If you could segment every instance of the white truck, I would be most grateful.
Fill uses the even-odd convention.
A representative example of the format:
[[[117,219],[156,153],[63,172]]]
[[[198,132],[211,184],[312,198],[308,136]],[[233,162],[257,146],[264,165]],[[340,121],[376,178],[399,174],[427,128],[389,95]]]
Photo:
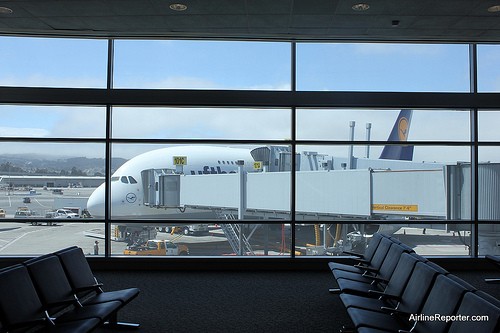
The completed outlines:
[[[157,230],[162,232],[171,233],[181,233],[185,235],[199,235],[208,234],[209,231],[208,224],[192,224],[194,225],[172,226],[161,226],[157,227]]]

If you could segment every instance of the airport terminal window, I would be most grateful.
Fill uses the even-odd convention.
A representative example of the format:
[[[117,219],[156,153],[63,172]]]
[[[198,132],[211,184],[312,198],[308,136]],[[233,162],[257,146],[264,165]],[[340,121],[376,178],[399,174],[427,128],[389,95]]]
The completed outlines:
[[[115,47],[114,87],[118,88],[157,89],[225,89],[264,90],[290,90],[291,84],[290,43],[272,42],[226,41],[146,40],[116,40]]]
[[[342,251],[363,252],[367,240],[361,235],[370,234],[381,229],[414,249],[416,253],[425,256],[466,256],[471,255],[471,224],[440,224],[436,222],[425,225],[413,226],[411,222],[405,225],[392,223],[381,224],[364,222],[354,222],[346,220],[339,220],[337,224],[327,220],[312,224],[296,224],[296,250],[303,255],[330,256],[342,255]]]
[[[303,91],[383,91],[406,92],[469,92],[469,50],[467,44],[406,44],[367,43],[297,43],[297,89]]]
[[[161,257],[166,255],[184,257],[189,256],[200,257],[209,257],[235,255],[258,256],[290,256],[291,250],[291,225],[275,223],[257,224],[227,224],[223,223],[195,224],[178,224],[165,222],[160,224],[142,224],[138,223],[125,225],[112,224],[111,228],[113,237],[116,241],[111,244],[111,255],[134,256],[154,256]],[[305,240],[314,241],[314,233],[309,228],[303,232],[303,242],[295,249],[306,249]],[[243,244],[239,244],[238,237],[243,234]],[[296,255],[306,254],[298,250]],[[146,243],[142,240],[151,239]]]
[[[500,70],[497,65],[497,60],[500,55],[500,45],[477,45],[477,54],[478,62],[477,60],[478,74],[478,92],[500,92]]]
[[[498,204],[500,196],[499,175],[500,177],[500,146],[480,146],[478,150],[479,155],[478,170],[478,219],[484,221],[500,221],[500,208]],[[497,225],[492,225],[490,231],[500,231],[498,223]]]
[[[0,37],[0,61],[1,65],[0,78],[0,86],[55,87],[88,88],[106,88],[107,57],[107,40],[56,38],[6,37]]]
[[[95,96],[82,89],[56,90],[53,106],[36,101],[43,91],[29,92],[30,102],[0,106],[4,121],[0,127],[0,183],[7,196],[0,203],[0,217],[6,213],[0,234],[0,255],[41,254],[68,245],[80,245],[88,255],[135,255],[224,256],[229,254],[264,256],[338,255],[342,249],[360,249],[362,232],[387,231],[414,247],[419,254],[453,256],[498,253],[497,183],[494,178],[498,159],[497,110],[478,110],[478,124],[473,123],[471,105],[459,105],[465,99],[439,95],[457,109],[440,105],[431,110],[402,107],[400,97],[419,91],[417,98],[431,98],[441,92],[456,92],[461,98],[469,94],[469,44],[442,44],[332,43],[296,42],[297,57],[291,54],[294,42],[143,40],[114,40],[114,87],[106,83],[107,40],[0,37],[0,48],[12,45],[0,58],[20,74],[0,73],[1,86],[49,87],[98,88],[99,103],[82,101],[82,96]],[[167,102],[152,103],[147,89],[184,89],[194,97],[188,107]],[[495,71],[486,79],[489,57],[496,52],[496,46],[478,46],[479,91],[494,91]],[[38,54],[51,60],[36,62],[45,72],[38,72],[28,65],[14,65],[12,54],[41,46],[50,50]],[[478,210],[472,210],[474,187],[471,168],[478,165]],[[371,101],[364,92],[392,92],[368,107],[356,101]],[[115,98],[123,92],[104,90],[108,87],[136,89],[123,104]],[[224,95],[201,102],[195,97],[207,95],[199,89],[224,90]],[[37,248],[23,249],[18,237],[36,237]],[[249,98],[263,93],[250,90],[265,90],[270,106]],[[397,140],[407,139],[407,143],[399,144],[389,135],[397,122]],[[411,112],[411,131],[399,116]],[[241,160],[247,173],[244,180],[236,173]],[[479,142],[472,141],[470,128],[477,126]],[[309,97],[321,95],[319,108]],[[240,186],[245,190],[246,199],[240,202]],[[351,121],[355,126],[352,141],[349,133]],[[371,123],[369,139],[366,135],[366,124]],[[54,241],[63,234],[64,244]],[[477,101],[477,93],[466,100]],[[106,196],[105,179],[110,181]],[[84,212],[79,201],[87,203]],[[179,194],[179,187],[190,190]],[[477,161],[473,152],[478,145]],[[41,235],[48,243],[38,241]]]
[[[93,254],[93,247],[96,236],[104,237],[104,223],[92,219],[87,210],[88,199],[97,186],[104,182],[105,169],[105,159],[104,144],[79,142],[52,142],[46,142],[0,141],[0,186],[1,190],[0,203],[1,212],[0,255],[12,256],[19,255],[37,255],[76,245],[82,247],[86,253]],[[104,242],[102,242],[102,251],[99,255],[104,254]]]
[[[136,107],[113,107],[113,137],[118,138],[151,139],[236,139],[263,140],[285,140],[291,137],[290,109],[254,108],[190,108],[186,107],[178,108],[156,107],[152,108]]]
[[[291,147],[284,145],[277,146],[269,153],[265,144],[241,145],[227,143],[223,145],[191,144],[183,145],[165,142],[164,144],[149,145],[113,144],[113,160],[121,160],[125,163],[115,171],[115,176],[125,179],[126,175],[133,174],[138,183],[111,182],[111,219],[118,220],[148,219],[155,220],[223,220],[243,218],[247,220],[278,219],[290,220]],[[104,186],[100,187],[89,201],[89,210],[94,217],[104,217]],[[243,163],[242,170],[248,173],[245,180],[241,180],[238,174],[239,166],[235,163],[218,164],[217,159],[221,155]],[[255,150],[259,150],[257,156],[267,157],[267,160],[255,165],[252,155]],[[243,185],[246,201],[242,206],[240,194]],[[269,173],[263,174],[264,170],[282,173],[277,177]],[[197,177],[183,177],[180,173]],[[180,196],[179,187],[184,190]],[[280,155],[283,159],[277,162]]]
[[[478,115],[478,137],[479,141],[496,141],[496,142],[500,141],[500,135],[497,124],[500,122],[500,111],[496,110],[479,110]]]
[[[390,140],[390,134],[401,110],[379,110],[367,109],[363,110],[349,109],[297,109],[297,140],[325,140],[350,141],[351,125],[354,133],[353,139],[357,141],[385,141]],[[405,117],[409,118],[409,128],[405,135],[409,141],[470,141],[470,115],[468,110],[411,110],[407,110]]]
[[[300,220],[343,220],[357,221],[376,220],[380,221],[389,220],[401,220],[402,224],[415,225],[420,224],[419,220],[470,220],[470,149],[466,146],[462,147],[415,145],[414,147],[389,145],[381,146],[351,145],[298,146],[296,151],[301,152],[298,156],[296,180],[296,218]],[[391,160],[380,158],[383,154],[391,154],[395,152]],[[367,147],[373,156],[366,159]],[[407,156],[412,155],[414,160],[404,160]]]
[[[0,115],[2,118],[2,124],[0,128],[0,137],[51,138],[99,138],[104,139],[106,134],[105,121],[105,107],[62,106],[28,105],[0,105]]]

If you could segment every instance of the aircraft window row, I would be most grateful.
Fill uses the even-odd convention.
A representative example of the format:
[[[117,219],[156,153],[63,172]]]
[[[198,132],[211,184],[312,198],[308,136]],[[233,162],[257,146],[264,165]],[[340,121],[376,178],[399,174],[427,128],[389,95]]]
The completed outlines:
[[[122,183],[129,184],[129,183],[132,184],[136,184],[137,182],[134,177],[130,176],[126,177],[128,176],[122,176],[120,179]]]
[[[233,161],[222,161],[218,160],[218,164],[226,164],[230,165],[229,164],[233,165],[236,163]]]

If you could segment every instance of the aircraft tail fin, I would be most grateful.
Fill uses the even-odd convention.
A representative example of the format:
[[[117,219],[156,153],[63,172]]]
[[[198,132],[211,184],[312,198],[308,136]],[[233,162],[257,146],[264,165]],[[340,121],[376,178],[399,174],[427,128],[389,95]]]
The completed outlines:
[[[408,137],[410,125],[412,114],[412,110],[406,109],[401,110],[390,134],[388,141],[393,142],[406,142]],[[386,145],[383,150],[380,156],[380,159],[403,160],[411,161],[413,158],[414,145]]]

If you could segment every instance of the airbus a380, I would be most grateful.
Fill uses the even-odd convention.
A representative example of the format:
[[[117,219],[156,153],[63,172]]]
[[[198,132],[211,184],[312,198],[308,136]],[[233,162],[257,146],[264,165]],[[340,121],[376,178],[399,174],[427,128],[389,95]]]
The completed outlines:
[[[110,204],[113,218],[151,218],[169,215],[173,219],[173,214],[181,212],[171,210],[167,212],[163,209],[153,209],[143,203],[144,197],[141,172],[150,169],[169,169],[175,172],[174,157],[184,157],[188,161],[181,171],[187,175],[235,173],[238,168],[236,161],[240,160],[244,161],[244,171],[253,170],[254,160],[251,155],[251,149],[210,146],[174,146],[150,151],[139,155],[124,163],[111,177],[110,189],[111,195]],[[387,141],[403,142],[407,140],[412,110],[401,110]],[[95,218],[105,218],[105,184],[101,184],[90,196],[86,207]],[[413,145],[386,145],[381,154],[380,159],[411,161],[413,157]],[[192,217],[187,211],[182,217],[187,218]]]
[[[238,169],[236,161],[244,160],[244,172],[253,169],[253,160],[249,149],[212,146],[175,146],[151,151],[139,155],[124,163],[111,177],[111,197],[112,217],[117,218],[150,218],[165,215],[165,210],[150,208],[142,202],[144,197],[141,171],[151,169],[169,169],[175,172],[174,157],[185,157],[187,162],[183,169],[183,173],[188,175],[236,173]],[[89,211],[95,218],[104,218],[105,214],[105,184],[101,184],[90,196],[87,205]]]

